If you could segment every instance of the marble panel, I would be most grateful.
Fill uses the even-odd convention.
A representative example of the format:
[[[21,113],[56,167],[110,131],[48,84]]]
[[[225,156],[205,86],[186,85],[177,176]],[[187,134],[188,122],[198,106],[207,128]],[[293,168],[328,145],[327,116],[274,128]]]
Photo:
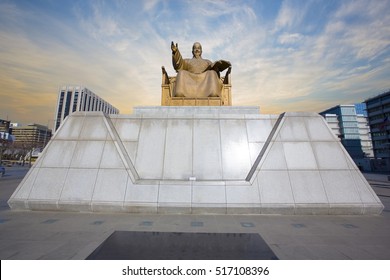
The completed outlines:
[[[129,179],[127,186],[126,194],[125,198],[125,202],[129,202],[150,203],[157,203],[158,197],[159,186],[158,184],[154,185],[133,185]]]
[[[199,186],[194,186],[192,192],[192,201],[194,204],[201,203],[221,204],[226,203],[226,187],[224,186],[219,185],[207,186],[197,185]]]
[[[222,170],[220,137],[219,124],[219,120],[208,120],[205,119],[201,120],[194,120],[194,140],[193,165],[193,176],[197,178],[197,180],[214,180],[212,179],[221,180],[222,178]]]
[[[328,215],[329,213],[329,204],[313,203],[308,203],[306,204],[296,204],[295,207],[295,214],[298,215]]]
[[[71,163],[71,167],[76,168],[98,168],[100,164],[105,141],[79,141],[76,146],[73,158]]]
[[[316,116],[318,117],[308,117],[304,119],[305,123],[309,136],[312,141],[333,141],[337,140],[337,139],[328,126],[325,120],[320,116]]]
[[[190,206],[192,206],[191,211],[192,214],[200,215],[205,214],[227,214],[227,206],[225,203],[221,204],[199,204],[195,203]]]
[[[188,180],[188,178],[192,176],[192,141],[193,120],[184,120],[170,119],[167,124],[166,141],[163,174],[163,179],[173,179]]]
[[[15,191],[12,196],[11,199],[26,199],[28,198],[33,185],[38,174],[39,169],[33,167],[25,176],[23,180],[16,190]]]
[[[135,213],[155,214],[157,213],[158,206],[157,203],[143,203],[131,202],[127,202],[125,201],[123,205],[123,210],[124,212]]]
[[[106,124],[104,120],[104,116],[103,115],[101,116],[89,116],[85,118],[81,132],[79,138],[81,140],[106,140],[107,134],[108,134],[108,130]]]
[[[98,169],[69,169],[64,185],[61,195],[60,200],[67,201],[89,201],[91,200],[97,177]]]
[[[245,119],[250,120],[269,120],[271,121],[271,125],[273,126],[272,119],[276,117],[276,118],[279,116],[275,115],[263,114],[259,114],[259,112],[255,113],[249,113],[251,114],[245,113]]]
[[[306,129],[305,125],[304,118],[300,117],[285,117],[285,119],[280,131],[280,136],[282,141],[309,141],[309,138]]]
[[[9,207],[13,210],[29,210],[28,205],[28,200],[24,198],[19,198],[21,199],[15,198],[11,198],[8,202]]]
[[[351,174],[350,171],[320,171],[329,202],[329,203],[334,204],[341,203],[345,204],[352,203],[356,203],[361,204],[361,200],[359,196],[358,192]]]
[[[248,141],[251,142],[266,142],[266,141],[272,130],[273,126],[271,120],[272,119],[261,119],[257,120],[246,120],[247,131],[248,135]]]
[[[138,142],[122,142],[128,155],[131,160],[133,164],[134,165],[136,158],[137,149],[138,145]]]
[[[261,214],[261,208],[260,204],[229,204],[229,202],[226,206],[226,214],[236,215],[240,215]]]
[[[294,204],[294,201],[288,173],[287,171],[260,171],[258,175],[258,179],[260,194],[260,199],[262,204]]]
[[[119,136],[122,141],[138,141],[140,129],[141,121],[140,119],[118,119],[115,124],[115,128]]]
[[[312,142],[311,144],[315,154],[317,161],[319,169],[334,169],[338,170],[343,169],[349,169],[346,159],[346,155],[341,147],[340,148],[341,143],[337,142]]]
[[[46,151],[43,158],[41,167],[69,167],[73,156],[77,141],[66,141],[54,140],[50,143],[50,147]]]
[[[276,215],[294,215],[295,213],[295,206],[294,204],[284,203],[262,203],[261,214]]]
[[[345,159],[347,162],[348,166],[350,170],[359,170],[359,169],[355,163],[352,159],[352,158],[349,157],[349,154]],[[346,151],[345,153],[347,153]],[[344,147],[343,148],[344,150]]]
[[[360,171],[355,170],[357,171],[351,171],[352,176],[356,185],[361,201],[365,204],[368,204],[381,203],[380,199],[379,199],[372,188],[364,177],[360,172]]]
[[[39,199],[35,200],[30,200],[26,201],[27,207],[27,209],[31,210],[42,211],[57,211],[58,209],[58,205],[56,200],[52,199]]]
[[[263,170],[286,170],[287,168],[286,160],[284,156],[284,151],[283,146],[281,142],[272,142],[268,148],[268,152],[267,152],[263,155],[265,158],[263,162],[261,162],[261,166],[258,167],[262,169]]]
[[[255,186],[226,186],[226,199],[228,204],[254,204],[259,205],[260,203],[260,199],[259,190],[256,184]]]
[[[128,179],[128,174],[126,170],[114,169],[100,169],[98,175],[93,195],[92,201],[95,202],[102,201],[119,202],[124,201],[126,188]]]
[[[380,215],[384,208],[384,206],[380,204],[365,204],[364,207],[363,214],[368,215]]]
[[[255,162],[265,143],[263,142],[259,142],[257,143],[249,143],[249,148],[250,154],[251,164],[252,166]]]
[[[114,202],[112,201],[108,202],[96,201],[92,201],[91,203],[91,207],[93,212],[102,212],[113,213],[125,212],[125,210],[123,208],[123,202]]]
[[[92,211],[91,202],[90,200],[78,201],[73,200],[71,201],[66,201],[62,200],[64,201],[58,201],[58,210],[70,212],[90,212]]]
[[[259,106],[229,106],[225,107],[217,106],[213,106],[201,107],[197,106],[193,107],[173,106],[144,106],[142,107],[134,107],[133,111],[137,115],[143,114],[143,116],[150,115],[157,115],[163,113],[171,113],[175,114],[177,112],[185,112],[189,114],[208,113],[233,114],[231,113],[238,114],[259,114],[260,110]]]
[[[362,215],[364,212],[364,205],[362,204],[350,204],[342,203],[339,203],[335,204],[330,204],[329,213],[331,215]]]
[[[181,214],[190,214],[192,213],[191,204],[189,203],[160,203],[158,204],[157,213],[160,214],[176,214],[174,215]]]
[[[317,164],[313,152],[312,148],[309,142],[284,142],[283,147],[285,154],[288,169],[317,169]]]
[[[29,199],[36,200],[34,199],[41,200],[58,200],[60,196],[65,180],[67,173],[68,169],[58,168],[41,168],[34,183],[34,184],[29,196]]]
[[[105,146],[104,144],[103,154],[100,165],[100,168],[125,168],[125,166],[113,141],[106,141]]]
[[[247,134],[246,127],[246,120],[220,120],[221,138],[222,165],[223,175],[223,179],[230,180],[240,180],[245,179],[251,167],[250,155],[249,150]]]
[[[162,203],[181,203],[186,204],[186,205],[191,203],[191,189],[192,189],[191,185],[160,185],[159,190],[158,196],[158,200],[159,204]]]
[[[285,117],[306,117],[304,118],[311,117],[318,117],[318,113],[312,112],[286,112],[284,113]]]
[[[140,132],[139,142],[137,148],[137,154],[135,162],[135,167],[141,179],[161,179],[162,177],[164,157],[165,145],[166,124],[166,120],[143,119],[141,127]]]
[[[55,134],[53,139],[59,139],[57,140],[63,139],[70,140],[74,140],[78,139],[83,125],[84,120],[84,116],[68,116],[61,126],[61,127]]]
[[[194,118],[195,122],[197,120],[209,119],[210,120],[217,120],[219,119],[219,115],[218,113],[210,114],[203,113],[199,114],[196,114]]]
[[[302,204],[310,204],[308,203],[323,204],[328,203],[326,195],[321,178],[319,171],[289,171],[289,174],[295,203]]]

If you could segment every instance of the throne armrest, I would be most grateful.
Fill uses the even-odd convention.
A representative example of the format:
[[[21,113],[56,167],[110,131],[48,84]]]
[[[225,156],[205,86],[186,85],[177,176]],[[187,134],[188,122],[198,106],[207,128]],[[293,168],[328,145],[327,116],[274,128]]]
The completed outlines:
[[[232,67],[230,66],[227,71],[224,78],[223,83],[224,84],[230,84],[230,77],[231,69]]]
[[[162,66],[162,84],[166,84],[166,85],[170,84],[170,82],[168,74],[166,71],[164,66]]]

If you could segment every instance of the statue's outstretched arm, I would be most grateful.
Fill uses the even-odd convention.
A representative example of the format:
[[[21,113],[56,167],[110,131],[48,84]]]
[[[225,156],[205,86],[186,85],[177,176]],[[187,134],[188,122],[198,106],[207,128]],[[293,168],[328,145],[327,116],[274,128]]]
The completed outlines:
[[[182,57],[178,48],[178,43],[174,44],[173,40],[171,43],[172,57],[172,64],[175,70],[177,71],[183,68],[184,61]]]
[[[178,50],[178,45],[176,42],[176,46],[172,40],[171,45],[171,49],[173,54],[177,52]]]

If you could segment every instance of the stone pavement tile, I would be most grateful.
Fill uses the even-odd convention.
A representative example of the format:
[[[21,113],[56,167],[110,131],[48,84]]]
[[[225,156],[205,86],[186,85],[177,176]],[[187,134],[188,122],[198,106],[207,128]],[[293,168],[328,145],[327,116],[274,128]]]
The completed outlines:
[[[340,251],[338,245],[329,244],[326,244],[322,245],[309,245],[311,246],[306,245],[306,247],[313,255],[313,260],[349,260],[352,258]]]
[[[375,246],[363,245],[358,245],[361,249],[369,253],[369,254],[374,256],[374,258],[372,259],[381,260],[390,260],[390,249],[389,251],[390,246],[388,244],[386,245],[382,244],[382,245]],[[359,256],[357,254],[355,259],[361,259],[362,256]]]
[[[31,242],[37,242],[46,240],[52,236],[55,232],[44,230],[46,229],[40,229],[28,227],[23,228],[23,227],[17,228],[19,229],[11,228],[12,229],[8,228],[1,227],[0,234],[0,244],[6,244],[9,242],[15,241],[16,242],[20,240],[28,240]]]
[[[297,245],[293,244],[289,245],[289,244],[282,245],[278,244],[273,244],[275,245],[270,245],[270,247],[279,259],[288,260],[339,260],[350,259],[344,255],[336,250],[333,246],[314,246]]]
[[[77,240],[76,238],[72,240],[62,241],[61,243],[62,245],[41,256],[39,259],[46,260],[68,260],[73,259],[77,256],[82,258],[80,259],[84,259],[88,254],[92,250],[89,250],[85,256],[80,256],[79,252],[83,250],[85,247],[89,246],[90,242],[86,242],[85,240]],[[100,242],[96,242],[95,241],[94,246],[99,246],[104,240],[104,239]]]
[[[353,260],[372,260],[381,259],[374,253],[373,252],[378,248],[375,246],[363,246],[355,244],[356,245],[340,245],[336,247],[337,250],[344,255]],[[387,253],[387,258],[389,255],[389,253]]]
[[[39,259],[43,256],[49,252],[61,247],[62,242],[35,241],[33,243],[31,240],[26,240],[22,241],[17,241],[10,243],[7,247],[2,247],[0,251],[0,259],[5,260],[35,260]]]
[[[389,235],[383,235],[378,234],[374,235],[363,235],[365,236],[359,235],[353,236],[353,238],[346,236],[347,239],[349,237],[351,245],[352,244],[365,246],[363,245],[374,246],[384,246],[388,248],[390,247],[390,244]],[[389,257],[390,255],[390,250],[389,252]]]
[[[286,234],[282,232],[267,231],[263,231],[259,233],[266,242],[270,245],[285,245],[294,244],[294,237],[289,234]]]
[[[292,244],[313,245],[324,246],[328,244],[337,245],[342,245],[348,243],[348,238],[344,237],[328,235],[314,235],[309,234],[305,235],[294,235],[292,238]]]

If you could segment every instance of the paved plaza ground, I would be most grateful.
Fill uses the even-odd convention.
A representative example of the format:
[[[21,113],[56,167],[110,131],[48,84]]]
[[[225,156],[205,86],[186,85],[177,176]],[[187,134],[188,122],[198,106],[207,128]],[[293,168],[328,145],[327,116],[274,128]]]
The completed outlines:
[[[213,233],[238,233],[259,234],[279,260],[342,260],[346,259],[379,260],[390,260],[390,182],[387,175],[370,173],[364,174],[386,208],[381,215],[371,216],[317,216],[243,215],[168,215],[146,214],[112,213],[84,213],[41,211],[11,211],[6,203],[28,170],[27,167],[16,166],[7,168],[7,172],[4,177],[0,178],[0,259],[4,260],[13,259],[19,260],[52,259],[60,260],[73,259],[81,260],[86,258],[109,237],[116,232]]]

